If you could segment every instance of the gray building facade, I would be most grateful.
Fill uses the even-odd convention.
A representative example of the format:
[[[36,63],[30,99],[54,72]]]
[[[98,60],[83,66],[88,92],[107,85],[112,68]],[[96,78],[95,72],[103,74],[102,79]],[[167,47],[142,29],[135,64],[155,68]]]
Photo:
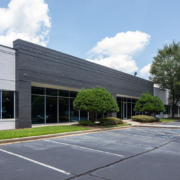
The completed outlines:
[[[108,114],[106,116],[117,116],[123,119],[129,118],[130,115],[133,115],[133,105],[143,92],[149,91],[148,92],[153,93],[153,83],[149,81],[106,67],[75,57],[53,50],[25,41],[19,39],[13,42],[13,48],[11,49],[14,53],[15,58],[13,59],[15,76],[14,104],[15,104],[14,110],[15,128],[28,128],[32,126],[32,121],[35,123],[41,122],[42,123],[49,123],[68,122],[74,119],[74,121],[84,118],[86,115],[84,112],[74,112],[72,109],[73,98],[75,98],[75,93],[81,91],[82,88],[88,89],[98,85],[107,89],[117,101],[120,107],[121,112],[117,115],[116,113]],[[2,92],[4,91],[3,87],[0,87]],[[33,119],[39,119],[38,121],[33,121]],[[57,111],[51,110],[53,109],[57,109]],[[57,118],[55,118],[55,114],[57,114]],[[51,120],[54,116],[55,120]],[[7,51],[5,56],[8,56]],[[63,107],[60,106],[64,103]],[[87,120],[89,119],[88,113]],[[2,45],[0,49],[3,49]],[[75,116],[77,116],[76,120],[75,120]],[[59,119],[65,119],[62,121]]]

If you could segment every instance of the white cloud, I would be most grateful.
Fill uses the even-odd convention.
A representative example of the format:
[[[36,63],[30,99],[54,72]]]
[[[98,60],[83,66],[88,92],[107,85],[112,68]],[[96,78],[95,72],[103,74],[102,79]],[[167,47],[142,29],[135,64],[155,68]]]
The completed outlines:
[[[147,79],[150,75],[149,70],[150,72],[151,63],[143,67],[140,71],[140,75],[142,78],[146,78]]]
[[[0,8],[0,44],[6,45],[8,46],[12,46],[12,41],[13,41],[19,38],[25,40],[45,46],[47,45],[48,41],[48,34],[51,27],[50,16],[49,18],[48,11],[49,13],[48,5],[43,1],[45,0],[11,0],[7,8]]]
[[[89,57],[87,60],[103,65],[110,67],[114,69],[120,70],[128,73],[132,73],[134,71],[138,70],[138,68],[135,61],[132,57],[144,49],[147,44],[149,43],[150,35],[147,34],[142,32],[136,31],[137,32],[128,31],[125,33],[123,32],[119,33],[114,37],[109,38],[109,37],[104,38],[104,39],[97,43],[97,45],[91,49],[88,53]]]

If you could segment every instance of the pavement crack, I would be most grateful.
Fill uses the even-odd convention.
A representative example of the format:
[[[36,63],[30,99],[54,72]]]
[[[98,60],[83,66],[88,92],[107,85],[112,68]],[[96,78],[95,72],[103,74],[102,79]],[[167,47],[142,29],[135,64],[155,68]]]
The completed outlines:
[[[71,177],[67,179],[64,180],[71,180],[82,176],[89,175],[94,172],[100,170],[111,166],[127,160],[141,155],[151,152],[160,148],[172,142],[179,140],[180,138],[178,138],[178,139],[170,141],[164,144],[159,146],[152,149],[138,154],[122,159],[119,160],[109,164],[96,168],[84,173],[77,175],[73,177]]]
[[[107,180],[112,180],[110,179],[109,179],[102,177],[90,174],[88,175],[90,176],[102,179]]]

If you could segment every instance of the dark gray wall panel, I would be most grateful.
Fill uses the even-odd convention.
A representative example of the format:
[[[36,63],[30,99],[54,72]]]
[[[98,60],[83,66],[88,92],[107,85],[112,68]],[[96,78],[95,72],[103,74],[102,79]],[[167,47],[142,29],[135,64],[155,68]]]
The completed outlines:
[[[19,114],[19,121],[25,121],[25,116],[27,121],[31,120],[30,113],[28,107],[31,111],[30,86],[31,82],[61,86],[69,87],[78,89],[95,87],[96,85],[100,85],[104,87],[109,91],[114,94],[120,94],[139,97],[142,92],[148,91],[153,93],[153,83],[149,81],[115,70],[78,58],[59,52],[40,46],[24,41],[20,40],[16,40],[14,43],[14,47],[17,51],[16,52],[16,65],[17,89],[18,94],[19,98],[19,109],[23,109],[18,112]],[[24,101],[21,100],[24,99]]]

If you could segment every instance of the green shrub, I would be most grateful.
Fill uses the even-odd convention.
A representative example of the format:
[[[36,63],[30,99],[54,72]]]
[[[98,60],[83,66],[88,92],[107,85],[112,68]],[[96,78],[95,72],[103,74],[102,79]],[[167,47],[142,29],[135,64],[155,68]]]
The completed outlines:
[[[113,117],[108,117],[104,118],[101,118],[96,121],[99,121],[101,123],[99,124],[103,126],[112,125],[123,124],[123,121],[121,119]]]
[[[77,122],[81,125],[88,126],[94,126],[96,124],[92,122],[87,120],[81,120]]]
[[[68,117],[64,116],[60,116],[59,119],[60,121],[67,122],[69,121]]]
[[[133,116],[130,118],[134,121],[142,122],[146,123],[153,122],[159,122],[160,119],[158,118],[152,117],[154,116],[140,115],[135,115],[137,116]]]

